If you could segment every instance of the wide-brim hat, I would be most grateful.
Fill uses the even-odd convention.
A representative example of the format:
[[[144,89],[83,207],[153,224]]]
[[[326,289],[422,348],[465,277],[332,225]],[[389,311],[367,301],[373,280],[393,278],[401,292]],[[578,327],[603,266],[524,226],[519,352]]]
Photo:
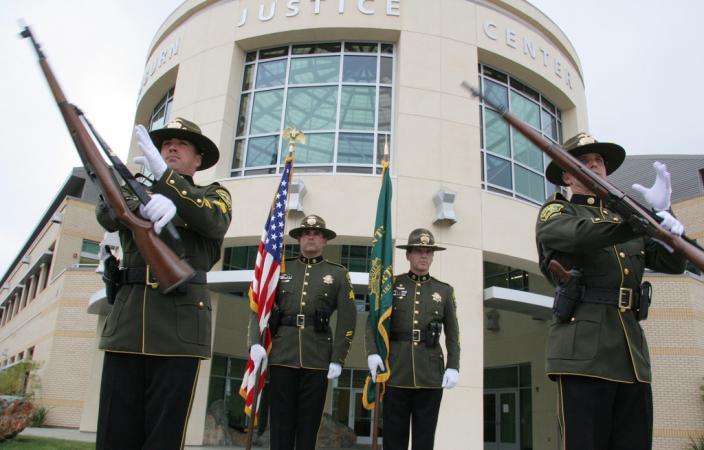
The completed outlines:
[[[208,169],[216,164],[219,159],[219,152],[217,147],[209,138],[202,134],[201,129],[194,123],[182,118],[178,117],[169,122],[165,127],[156,130],[150,131],[150,136],[157,149],[161,150],[161,146],[164,140],[172,138],[181,139],[192,143],[197,149],[201,155],[201,164],[197,171]]]
[[[585,133],[580,133],[567,141],[562,147],[570,154],[576,158],[587,153],[596,153],[601,155],[604,160],[607,176],[615,171],[624,161],[626,154],[625,150],[620,146],[613,143],[599,142],[590,135]],[[567,186],[562,179],[563,169],[552,160],[544,172],[547,180],[556,185]]]
[[[446,249],[446,248],[435,245],[435,239],[433,235],[429,230],[423,228],[419,228],[412,231],[409,235],[407,244],[403,245],[397,245],[396,248],[409,250],[415,248],[427,248],[436,251],[441,251]]]
[[[302,221],[300,226],[289,231],[289,235],[295,239],[299,239],[303,232],[309,230],[315,230],[320,232],[324,236],[326,240],[331,240],[336,237],[336,233],[326,227],[326,223],[320,216],[314,215],[307,215]]]

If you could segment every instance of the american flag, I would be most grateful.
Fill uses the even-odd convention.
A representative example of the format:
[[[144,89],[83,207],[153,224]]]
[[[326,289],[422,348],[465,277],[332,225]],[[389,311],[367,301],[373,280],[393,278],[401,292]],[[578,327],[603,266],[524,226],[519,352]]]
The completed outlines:
[[[258,250],[253,279],[249,292],[251,310],[257,314],[260,335],[266,330],[261,343],[269,353],[272,339],[268,324],[276,293],[282,261],[285,231],[286,212],[293,162],[293,156],[287,156],[284,170],[265,224]],[[245,399],[245,413],[251,418],[252,406],[256,398],[255,415],[259,410],[259,404],[266,377],[266,361],[262,365],[257,391],[255,394],[256,376],[253,362],[250,357],[247,362],[239,394]]]

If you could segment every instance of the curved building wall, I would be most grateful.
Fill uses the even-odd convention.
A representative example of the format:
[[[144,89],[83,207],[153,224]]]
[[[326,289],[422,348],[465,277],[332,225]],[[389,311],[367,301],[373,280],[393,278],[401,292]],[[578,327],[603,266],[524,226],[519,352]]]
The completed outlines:
[[[436,254],[431,274],[455,286],[462,344],[460,384],[443,399],[436,441],[438,448],[457,448],[460,428],[465,448],[480,448],[482,442],[483,339],[483,264],[486,259],[538,274],[533,229],[539,202],[488,190],[483,179],[482,127],[478,102],[459,86],[464,79],[477,86],[480,63],[516,78],[548,99],[561,112],[562,132],[565,137],[587,128],[584,87],[577,54],[559,28],[533,6],[523,1],[408,0],[344,1],[320,0],[307,1],[257,0],[209,1],[187,0],[165,21],[154,40],[146,68],[135,121],[147,124],[159,100],[174,86],[170,117],[182,116],[196,122],[221,150],[220,163],[195,177],[200,184],[218,181],[232,192],[233,221],[224,245],[254,245],[258,240],[278,174],[230,177],[247,52],[296,43],[367,41],[393,43],[392,117],[390,135],[394,235],[398,244],[404,243],[409,232],[416,227],[429,227],[447,251]],[[308,191],[302,202],[306,214],[320,214],[339,235],[334,244],[370,245],[380,178],[371,174],[327,173],[297,173]],[[456,193],[454,205],[457,223],[437,222],[433,197],[440,189]],[[361,343],[350,357],[352,367],[365,367]],[[396,251],[395,272],[405,272],[408,267],[403,251]],[[216,339],[216,347],[228,345],[240,353],[245,343],[227,344]],[[230,341],[239,335],[233,327],[222,334]],[[197,443],[203,436],[189,430],[189,443]],[[303,216],[291,214],[289,229]],[[356,345],[364,339],[358,333]],[[133,145],[129,161],[136,150]]]

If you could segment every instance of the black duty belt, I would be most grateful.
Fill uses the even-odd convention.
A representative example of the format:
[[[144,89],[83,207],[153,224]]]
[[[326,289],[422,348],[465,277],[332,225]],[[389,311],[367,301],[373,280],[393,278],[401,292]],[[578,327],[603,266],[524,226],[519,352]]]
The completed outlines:
[[[154,285],[158,282],[153,275],[153,273],[149,273],[148,267],[132,267],[121,269],[119,272],[120,285],[137,284]],[[194,276],[187,282],[191,284],[207,284],[207,273],[203,271],[195,271]]]
[[[581,302],[611,305],[618,307],[622,310],[637,310],[640,306],[640,291],[627,288],[614,289],[600,288],[586,288],[583,296]]]
[[[315,322],[315,315],[297,314],[299,315],[282,315],[280,319],[279,326],[305,327],[314,326]]]
[[[426,330],[413,330],[409,332],[392,331],[390,336],[392,341],[409,341],[418,342],[425,341],[426,337]]]

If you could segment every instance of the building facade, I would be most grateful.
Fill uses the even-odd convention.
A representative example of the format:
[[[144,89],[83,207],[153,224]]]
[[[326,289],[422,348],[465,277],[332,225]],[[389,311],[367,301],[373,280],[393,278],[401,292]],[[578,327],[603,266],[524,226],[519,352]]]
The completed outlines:
[[[135,121],[157,129],[178,115],[196,122],[221,150],[220,163],[196,176],[197,184],[218,181],[232,193],[233,220],[225,239],[223,259],[207,277],[213,298],[213,359],[202,363],[195,400],[188,428],[187,445],[202,445],[208,407],[221,399],[226,405],[230,427],[243,429],[246,424],[238,391],[247,355],[246,334],[249,310],[246,295],[262,228],[287,150],[280,133],[288,126],[304,130],[307,143],[297,145],[288,227],[293,228],[305,214],[319,214],[339,236],[326,248],[325,257],[349,267],[360,314],[355,338],[342,376],[330,385],[326,411],[356,431],[359,443],[369,442],[371,417],[361,406],[362,385],[366,372],[364,335],[371,236],[380,181],[380,160],[388,146],[393,188],[393,236],[402,245],[413,228],[428,227],[447,251],[437,254],[430,274],[455,286],[462,347],[459,386],[444,394],[436,438],[437,449],[558,449],[555,385],[544,376],[544,349],[551,312],[551,288],[538,269],[533,225],[541,203],[556,190],[542,176],[548,161],[539,150],[502,122],[495,110],[471,97],[459,84],[466,80],[557,144],[588,127],[582,68],[568,38],[548,17],[524,0],[217,0],[186,0],[166,20],[154,36],[141,85]],[[682,448],[689,435],[703,432],[704,412],[696,390],[704,369],[702,278],[694,273],[672,278],[652,274],[656,298],[647,327],[655,364],[656,438],[659,449]],[[84,356],[89,367],[80,418],[69,425],[95,431],[102,354],[93,346]],[[676,204],[675,209],[693,237],[701,237],[702,190]],[[93,344],[109,309],[97,287],[87,300]],[[403,250],[395,253],[395,273],[408,270]],[[679,398],[689,417],[680,419],[671,398]],[[296,255],[295,241],[288,242],[287,255]],[[682,384],[682,366],[694,368]],[[10,351],[14,355],[29,345],[29,341]],[[138,152],[133,142],[128,161]],[[21,286],[19,277],[7,287]],[[14,297],[2,290],[6,302]]]
[[[54,426],[77,427],[85,408],[88,393],[86,387],[96,371],[92,365],[95,352],[98,316],[87,312],[90,296],[103,287],[100,276],[96,274],[98,246],[105,233],[93,218],[97,193],[82,168],[73,171],[57,194],[55,198],[2,279],[0,291],[0,370],[24,360],[38,361],[37,377],[40,383],[28,387],[34,390],[34,399],[47,409],[47,423]]]

